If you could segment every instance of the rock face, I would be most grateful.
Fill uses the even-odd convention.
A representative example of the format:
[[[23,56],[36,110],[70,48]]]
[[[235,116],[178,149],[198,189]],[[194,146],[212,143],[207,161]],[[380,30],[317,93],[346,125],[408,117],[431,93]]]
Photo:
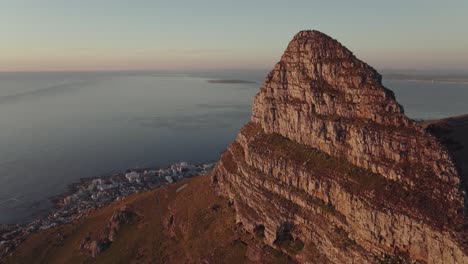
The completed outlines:
[[[432,136],[405,116],[393,93],[382,85],[380,75],[371,67],[358,59],[337,41],[318,31],[302,31],[295,36],[255,97],[251,122],[244,126],[237,138],[223,155],[213,174],[213,181],[220,193],[234,201],[238,221],[249,231],[261,237],[265,243],[282,250],[301,262],[368,263],[383,261],[415,261],[431,263],[468,263],[466,231],[463,213],[463,197],[461,193],[459,172],[447,150]]]
[[[118,210],[116,210],[110,219],[105,230],[102,230],[97,238],[93,240],[88,234],[81,242],[79,247],[80,251],[83,251],[88,254],[91,258],[95,258],[111,246],[111,244],[117,240],[117,235],[122,225],[127,224],[133,224],[137,220],[138,216],[127,206],[123,206]]]

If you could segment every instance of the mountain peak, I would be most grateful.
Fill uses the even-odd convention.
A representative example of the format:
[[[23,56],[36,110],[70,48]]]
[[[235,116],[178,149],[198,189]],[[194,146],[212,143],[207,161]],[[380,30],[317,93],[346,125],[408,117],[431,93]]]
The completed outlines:
[[[322,39],[330,41],[338,42],[337,40],[326,34],[318,30],[302,30],[300,31],[294,35],[293,40],[304,39]]]
[[[288,46],[281,59],[270,73],[255,98],[253,109],[252,121],[261,125],[267,133],[277,133],[299,143],[316,148],[328,154],[347,159],[356,165],[380,174],[390,179],[412,185],[416,184],[416,178],[430,178],[453,184],[451,194],[455,194],[459,179],[455,167],[446,150],[432,137],[426,134],[405,116],[393,93],[382,85],[380,75],[373,68],[356,58],[350,51],[337,41],[326,35],[317,31],[302,31],[295,36]],[[409,152],[407,145],[395,145],[392,140],[396,142],[414,141],[421,142],[421,147]],[[417,163],[426,169],[417,172],[404,164]]]
[[[280,62],[296,62],[305,64],[303,68],[315,68],[310,64],[319,64],[330,63],[344,67],[342,68],[354,69],[356,70],[355,74],[358,74],[368,82],[381,86],[382,77],[376,70],[364,62],[356,58],[354,54],[337,40],[319,31],[313,30],[304,30],[295,35],[288,45],[282,57]],[[353,72],[345,72],[349,74]]]
[[[296,34],[290,42],[284,54],[302,54],[307,58],[314,61],[338,60],[348,60],[363,63],[355,58],[352,52],[335,39],[322,32],[314,30],[305,30]]]
[[[459,189],[460,176],[449,152],[439,141],[405,116],[393,93],[381,84],[381,75],[336,40],[318,31],[301,31],[292,39],[281,58],[267,77],[254,100],[251,122],[244,126],[236,140],[223,155],[213,175],[213,182],[219,187],[219,192],[233,200],[236,207],[238,221],[249,231],[262,230],[268,245],[304,243],[310,248],[317,248],[333,263],[359,262],[372,264],[371,255],[377,258],[389,251],[396,260],[400,254],[407,254],[412,259],[430,263],[438,261],[455,263],[467,260],[464,249],[457,244],[463,235],[447,235],[437,232],[462,226],[463,197]],[[351,236],[358,246],[354,249],[345,252],[336,244],[324,244],[323,241],[337,241],[336,229],[348,241]],[[297,257],[307,262],[315,259],[304,252]],[[439,255],[443,251],[456,252],[449,257]],[[336,256],[325,252],[340,252]]]

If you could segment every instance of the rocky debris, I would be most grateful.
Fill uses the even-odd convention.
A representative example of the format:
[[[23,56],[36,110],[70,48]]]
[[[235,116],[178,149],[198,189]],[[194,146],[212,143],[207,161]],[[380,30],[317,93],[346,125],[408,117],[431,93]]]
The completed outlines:
[[[164,219],[165,232],[166,231],[168,236],[172,238],[175,238],[176,236],[176,232],[175,217],[172,213],[169,215]],[[171,213],[172,211],[172,208],[170,208]]]
[[[92,258],[95,258],[109,247],[111,242],[109,240],[105,239],[101,240],[102,239],[92,240],[88,235],[80,244],[80,250],[87,252]]]
[[[333,263],[373,263],[390,260],[408,259],[414,262],[439,263],[468,263],[468,247],[463,213],[463,196],[460,190],[460,176],[451,154],[437,139],[407,117],[391,91],[382,86],[380,74],[356,57],[337,41],[318,31],[304,31],[297,34],[289,44],[282,58],[268,76],[255,98],[251,122],[244,126],[236,139],[222,156],[212,175],[212,182],[219,192],[234,202],[237,222],[248,231],[258,235],[265,243],[280,250],[301,262],[313,262],[317,258]]]
[[[94,258],[106,249],[107,249],[109,243],[106,241],[96,240],[91,242],[89,249],[91,253],[91,256]]]
[[[107,225],[106,229],[101,232],[96,239],[92,239],[91,235],[87,235],[80,244],[79,249],[87,254],[91,257],[94,258],[111,246],[112,243],[116,241],[118,233],[122,225],[127,224],[132,224],[136,222],[138,218],[137,214],[127,206],[123,206],[118,210],[116,210],[110,219]]]
[[[32,233],[37,231],[51,228],[75,221],[87,215],[92,211],[103,207],[115,201],[118,201],[133,193],[145,191],[161,187],[183,179],[205,174],[213,169],[215,163],[197,164],[192,164],[185,162],[181,162],[162,168],[145,168],[128,170],[128,171],[100,177],[92,178],[83,178],[81,182],[70,185],[70,192],[50,198],[56,208],[48,215],[25,224],[9,225],[0,225],[0,259],[12,253],[15,248],[19,245]],[[92,241],[88,241],[82,246],[86,245],[87,249],[96,253],[101,252],[105,245],[114,240],[116,235],[114,231],[111,231],[106,238],[107,240],[96,241],[90,249]],[[122,217],[125,219],[126,210],[114,217]],[[170,177],[170,181],[166,179]]]
[[[112,242],[116,241],[116,236],[122,224],[132,224],[138,216],[126,206],[125,206],[114,212],[114,213],[110,220],[108,224],[108,240]]]

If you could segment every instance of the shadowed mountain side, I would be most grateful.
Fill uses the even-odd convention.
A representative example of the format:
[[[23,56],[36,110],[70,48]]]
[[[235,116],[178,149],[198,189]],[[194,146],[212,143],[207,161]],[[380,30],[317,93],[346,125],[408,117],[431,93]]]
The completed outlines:
[[[421,125],[428,131],[435,136],[449,148],[453,154],[457,164],[461,170],[462,186],[466,193],[468,182],[468,115],[462,115],[438,120],[434,120],[422,122]],[[468,208],[466,204],[464,208]]]

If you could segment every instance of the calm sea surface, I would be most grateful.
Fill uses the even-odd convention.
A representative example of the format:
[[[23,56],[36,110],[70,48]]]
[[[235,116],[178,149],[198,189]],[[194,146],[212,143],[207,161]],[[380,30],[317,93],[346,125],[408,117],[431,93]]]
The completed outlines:
[[[0,73],[0,224],[24,221],[49,209],[48,197],[64,191],[67,185],[83,177],[96,176],[133,167],[158,166],[180,161],[203,162],[216,160],[220,154],[235,137],[239,129],[250,117],[252,99],[265,76],[265,72],[239,72],[215,72],[191,74],[138,72],[98,73]],[[394,91],[398,99],[405,107],[407,114],[413,118],[438,118],[468,113],[468,84],[433,83],[398,80],[385,82],[386,86]],[[207,83],[212,78],[250,80],[258,83]]]

